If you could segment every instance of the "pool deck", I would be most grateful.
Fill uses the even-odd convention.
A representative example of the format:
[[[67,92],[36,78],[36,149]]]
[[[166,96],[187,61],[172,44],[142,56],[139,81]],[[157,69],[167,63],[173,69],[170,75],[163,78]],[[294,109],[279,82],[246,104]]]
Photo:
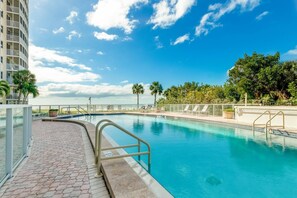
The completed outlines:
[[[224,124],[230,124],[235,125],[233,124],[239,125],[251,127],[252,125],[251,123],[241,122],[238,121],[234,119],[226,119],[222,117],[201,115],[196,115],[189,113],[168,112],[130,112],[126,114],[130,114],[146,115],[159,116],[166,116],[170,117],[183,118],[197,120],[212,122],[218,122]]]
[[[53,124],[48,122],[34,121],[32,126],[33,144],[29,156],[18,168],[13,178],[7,181],[5,185],[0,190],[0,197],[6,198],[19,197],[86,197],[96,197],[105,198],[110,197],[109,193],[105,185],[103,178],[95,178],[95,168],[93,164],[93,151],[89,140],[85,130],[81,126],[68,123],[55,123]]]

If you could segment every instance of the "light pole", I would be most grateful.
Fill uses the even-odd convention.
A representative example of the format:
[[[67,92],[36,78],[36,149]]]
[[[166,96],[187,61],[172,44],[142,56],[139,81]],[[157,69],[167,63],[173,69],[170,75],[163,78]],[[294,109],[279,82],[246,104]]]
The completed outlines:
[[[89,106],[89,111],[91,111],[91,103],[92,105],[91,100],[93,98],[89,97],[89,102],[90,108]]]

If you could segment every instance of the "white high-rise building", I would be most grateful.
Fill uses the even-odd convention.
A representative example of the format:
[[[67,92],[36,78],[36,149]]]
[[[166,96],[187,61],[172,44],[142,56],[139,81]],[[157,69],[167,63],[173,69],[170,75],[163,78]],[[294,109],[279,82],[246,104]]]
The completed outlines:
[[[12,77],[13,73],[20,70],[28,69],[28,44],[29,34],[28,30],[29,24],[29,0],[1,0],[0,5],[1,12],[0,25],[0,39],[1,43],[0,54],[1,58],[0,60],[1,80],[5,80],[9,82],[9,83],[12,88],[11,95],[6,98],[6,103],[11,104],[16,103],[17,99],[17,94],[13,91],[14,86],[13,84]]]

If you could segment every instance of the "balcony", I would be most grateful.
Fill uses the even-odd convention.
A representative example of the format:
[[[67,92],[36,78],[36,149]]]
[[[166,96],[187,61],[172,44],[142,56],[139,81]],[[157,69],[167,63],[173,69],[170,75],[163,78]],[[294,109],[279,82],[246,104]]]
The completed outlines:
[[[19,56],[19,50],[7,49],[7,55],[12,56]]]
[[[8,34],[7,35],[7,40],[10,41],[19,42],[19,36],[18,35]]]
[[[7,10],[8,12],[17,13],[18,15],[19,11],[19,7],[11,6],[7,6]]]
[[[19,65],[12,63],[7,63],[6,67],[7,71],[18,71],[19,69]]]
[[[7,21],[7,25],[8,27],[12,27],[19,28],[19,22],[18,21],[8,20]]]

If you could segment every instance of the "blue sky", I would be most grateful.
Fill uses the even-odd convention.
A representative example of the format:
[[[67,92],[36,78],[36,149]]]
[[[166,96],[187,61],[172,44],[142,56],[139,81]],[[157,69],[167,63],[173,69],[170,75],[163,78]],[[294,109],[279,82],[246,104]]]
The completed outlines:
[[[89,96],[93,97],[93,103],[135,103],[135,97],[131,93],[131,87],[133,83],[143,83],[147,90],[141,99],[143,103],[152,103],[153,98],[149,94],[148,85],[153,81],[159,81],[165,88],[191,81],[222,85],[227,79],[227,70],[232,67],[236,60],[244,55],[254,52],[267,54],[279,51],[282,56],[282,60],[297,60],[297,0],[153,0],[83,0],[69,0],[65,1],[55,0],[30,0],[30,61],[29,65],[32,72],[36,74],[41,94],[39,98],[30,100],[32,104],[71,103],[87,103]]]

